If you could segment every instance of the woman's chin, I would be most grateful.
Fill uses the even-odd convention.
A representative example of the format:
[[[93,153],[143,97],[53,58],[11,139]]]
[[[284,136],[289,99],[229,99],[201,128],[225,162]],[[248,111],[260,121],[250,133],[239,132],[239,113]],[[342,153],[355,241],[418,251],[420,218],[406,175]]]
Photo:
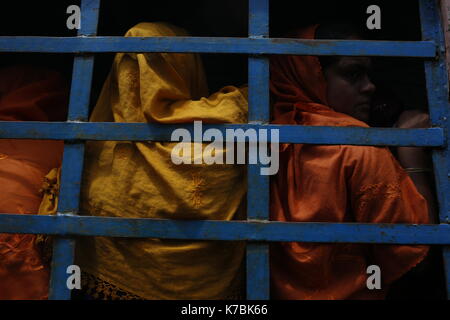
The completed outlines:
[[[360,121],[364,122],[364,123],[368,124],[369,120],[369,112],[357,112],[352,116],[355,118]]]

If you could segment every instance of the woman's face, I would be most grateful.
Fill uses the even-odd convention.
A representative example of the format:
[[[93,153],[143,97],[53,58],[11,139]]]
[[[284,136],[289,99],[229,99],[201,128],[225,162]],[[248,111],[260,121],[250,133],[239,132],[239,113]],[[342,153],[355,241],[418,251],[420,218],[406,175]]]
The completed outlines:
[[[369,118],[370,104],[371,97],[375,91],[376,87],[371,81],[368,75],[371,67],[371,62],[370,58],[364,57],[340,57],[338,61],[332,64],[323,71],[327,82],[327,91],[328,103],[334,110],[351,116],[364,122],[368,122]]]

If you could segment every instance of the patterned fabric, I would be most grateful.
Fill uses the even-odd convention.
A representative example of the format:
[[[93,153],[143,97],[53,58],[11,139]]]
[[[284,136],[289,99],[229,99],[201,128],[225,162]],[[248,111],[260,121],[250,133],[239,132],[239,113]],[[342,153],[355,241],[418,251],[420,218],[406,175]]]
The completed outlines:
[[[81,284],[82,288],[78,294],[78,296],[82,296],[86,300],[144,300],[142,297],[135,295],[124,290],[110,283],[92,275],[87,273],[82,272],[82,280]],[[224,300],[245,300],[245,293],[242,287],[224,298]]]
[[[82,273],[82,292],[91,299],[96,300],[143,300],[143,298],[125,291],[112,284],[107,282],[87,273]]]

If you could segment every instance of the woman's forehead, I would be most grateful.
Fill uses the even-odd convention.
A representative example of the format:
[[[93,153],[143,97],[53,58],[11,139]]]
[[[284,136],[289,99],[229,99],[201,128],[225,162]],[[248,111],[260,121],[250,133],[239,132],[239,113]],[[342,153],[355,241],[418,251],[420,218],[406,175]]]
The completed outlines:
[[[339,67],[344,67],[357,66],[362,67],[368,69],[370,69],[372,65],[372,62],[370,57],[341,57],[338,61],[338,63],[337,63]]]

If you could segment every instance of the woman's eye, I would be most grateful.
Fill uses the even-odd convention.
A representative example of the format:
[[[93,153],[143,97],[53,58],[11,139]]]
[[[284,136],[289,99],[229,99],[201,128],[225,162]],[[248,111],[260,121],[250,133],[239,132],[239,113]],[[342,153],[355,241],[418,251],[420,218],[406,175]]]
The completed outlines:
[[[349,73],[349,77],[352,79],[356,79],[358,78],[363,74],[359,71],[354,71]]]
[[[345,77],[349,80],[353,82],[358,80],[359,79],[363,76],[363,72],[359,71],[350,71],[346,73],[345,72]]]

